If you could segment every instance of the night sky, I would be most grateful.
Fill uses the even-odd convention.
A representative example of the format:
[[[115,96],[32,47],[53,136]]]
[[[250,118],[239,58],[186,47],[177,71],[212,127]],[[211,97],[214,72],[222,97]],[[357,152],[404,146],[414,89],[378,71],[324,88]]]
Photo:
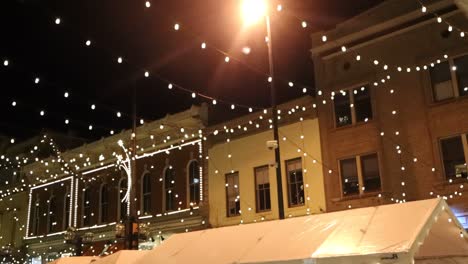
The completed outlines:
[[[0,135],[19,140],[36,135],[44,130],[61,132],[91,140],[108,135],[110,130],[118,131],[131,127],[132,90],[137,88],[138,117],[148,121],[164,117],[168,113],[174,113],[208,100],[192,99],[190,93],[167,89],[168,80],[190,90],[229,102],[258,107],[269,107],[268,66],[264,24],[259,24],[247,29],[242,27],[239,12],[239,0],[194,0],[151,1],[151,7],[147,9],[143,0],[80,0],[76,1],[58,0],[2,0],[0,4],[0,23],[1,27],[0,48],[0,86],[2,94],[0,98]],[[308,87],[308,94],[313,94],[313,67],[310,57],[310,33],[331,28],[338,23],[381,2],[381,0],[282,0],[283,11],[274,13],[272,20],[274,55],[280,102],[302,95],[302,87]],[[212,123],[247,112],[238,110],[231,111],[229,105],[218,104],[211,111]],[[227,52],[232,57],[229,63],[225,63],[223,52]],[[246,46],[250,47],[251,53],[245,56],[241,49]],[[306,20],[309,25],[305,28],[301,27],[301,20]],[[174,31],[174,23],[180,23],[180,30]],[[116,63],[119,56],[123,57],[123,64]],[[287,81],[294,81],[295,87],[289,87]],[[144,71],[149,71],[151,77],[145,78]],[[207,48],[201,49],[201,42],[206,42]],[[56,17],[61,19],[59,26],[55,24]],[[86,46],[86,40],[91,40],[91,46]],[[5,60],[9,61],[8,67],[3,66]],[[123,118],[116,118],[119,110]],[[64,97],[65,92],[69,92],[69,98]],[[45,116],[40,115],[41,110],[45,110]],[[89,125],[93,125],[93,131],[88,130]],[[70,123],[65,125],[65,119],[69,119]],[[96,106],[95,110],[90,109],[92,104]]]

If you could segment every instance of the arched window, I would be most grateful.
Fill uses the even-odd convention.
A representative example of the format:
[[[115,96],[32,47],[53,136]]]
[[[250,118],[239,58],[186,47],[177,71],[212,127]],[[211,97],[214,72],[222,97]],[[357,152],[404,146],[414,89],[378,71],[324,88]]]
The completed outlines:
[[[33,216],[32,231],[32,235],[38,235],[40,221],[41,209],[40,211],[39,201],[37,200],[34,207]]]
[[[119,187],[119,198],[118,203],[119,207],[119,220],[123,220],[126,218],[127,214],[127,202],[122,202],[122,200],[125,196],[127,191],[127,181],[126,179],[122,179],[120,182]]]
[[[56,204],[56,200],[54,196],[50,197],[48,202],[47,221],[47,233],[50,233],[54,231],[54,228],[56,224],[56,211],[57,207]]]
[[[108,188],[107,184],[102,184],[100,190],[100,214],[100,223],[106,223],[108,220],[108,207],[109,203],[108,192]]]
[[[172,167],[167,167],[164,172],[164,184],[165,204],[165,209],[166,211],[170,211],[175,210],[175,204],[173,190],[174,192],[175,180],[175,172]]]
[[[197,204],[199,203],[200,199],[200,169],[198,161],[194,160],[189,163],[188,170],[189,191],[189,199],[190,203]]]
[[[82,221],[83,225],[81,226],[89,226],[91,222],[91,192],[90,188],[86,188],[83,192],[83,217]]]
[[[69,227],[70,215],[70,203],[71,197],[70,193],[66,193],[64,199],[64,213],[63,220],[64,218],[63,225],[63,230],[65,230]]]
[[[151,212],[151,178],[149,173],[145,173],[143,176],[142,181],[142,195],[143,209],[142,207],[143,214],[150,214]]]

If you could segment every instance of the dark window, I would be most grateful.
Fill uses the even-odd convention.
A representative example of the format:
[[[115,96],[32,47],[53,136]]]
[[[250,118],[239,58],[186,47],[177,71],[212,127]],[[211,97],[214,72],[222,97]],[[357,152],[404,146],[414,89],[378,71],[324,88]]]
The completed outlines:
[[[452,82],[451,78],[450,67],[448,62],[444,62],[435,65],[433,68],[430,68],[430,74],[432,86],[434,101],[439,101],[447,99],[454,97]]]
[[[460,96],[463,96],[468,95],[468,55],[466,56],[465,56],[454,59],[454,64],[456,67],[456,73],[458,85],[459,93]]]
[[[143,186],[142,187],[143,193],[142,191],[143,199],[143,214],[150,214],[151,212],[151,174],[147,173],[145,174],[144,175],[142,181]]]
[[[239,177],[238,173],[232,173],[226,175],[226,189],[227,211],[227,216],[230,217],[240,215],[240,200],[239,181]]]
[[[91,192],[90,188],[86,188],[83,193],[83,226],[89,226],[91,221]]]
[[[34,207],[34,212],[33,221],[32,230],[33,234],[37,236],[38,235],[39,227],[41,212],[39,204],[39,202],[37,201]]]
[[[175,204],[173,190],[174,192],[175,180],[175,171],[170,167],[165,170],[164,182],[165,200],[165,210],[167,211],[171,211],[175,210]]]
[[[461,136],[454,137],[441,140],[441,147],[443,162],[445,173],[446,179],[455,178],[467,177],[466,166],[466,162],[464,153],[462,140]]]
[[[105,184],[104,183],[101,187],[100,194],[100,223],[106,223],[108,220],[108,211],[109,201],[108,186]]]
[[[189,195],[190,203],[197,204],[199,203],[200,199],[200,169],[198,161],[191,161],[189,165]]]
[[[47,218],[48,225],[47,232],[50,233],[54,232],[56,224],[56,211],[57,207],[56,205],[56,201],[55,197],[51,197],[49,200],[47,216],[48,220]]]
[[[286,161],[287,177],[288,182],[289,206],[295,206],[304,204],[304,184],[302,166],[302,162],[301,158],[292,160]]]
[[[356,160],[355,158],[351,158],[349,159],[341,160],[340,163],[340,168],[342,183],[342,188],[343,194],[344,196],[351,195],[355,195],[360,193],[359,188],[359,183],[357,169]]]
[[[370,89],[367,87],[363,86],[362,88],[356,89],[353,90],[354,102],[354,106],[356,117],[356,122],[367,122],[367,121],[372,119],[373,117],[371,100],[370,93]]]
[[[118,204],[119,206],[120,220],[124,220],[126,218],[127,214],[127,201],[121,201],[124,199],[127,192],[127,188],[128,188],[126,179],[122,179],[120,182],[119,191],[119,199]]]
[[[257,208],[257,212],[266,211],[271,210],[270,187],[269,175],[269,171],[268,166],[262,166],[264,167],[255,168],[255,176],[256,194]]]
[[[381,188],[381,182],[379,169],[378,158],[377,154],[369,154],[371,155],[361,156],[361,165],[363,177],[363,183],[365,188],[365,192],[379,191]]]
[[[349,93],[341,94],[343,93],[338,93],[334,98],[334,107],[336,122],[336,126],[339,127],[351,124],[352,122],[351,110],[350,105],[350,98]]]
[[[68,193],[65,195],[64,204],[64,219],[63,226],[64,230],[69,227],[70,215],[70,205],[71,197],[70,193]]]

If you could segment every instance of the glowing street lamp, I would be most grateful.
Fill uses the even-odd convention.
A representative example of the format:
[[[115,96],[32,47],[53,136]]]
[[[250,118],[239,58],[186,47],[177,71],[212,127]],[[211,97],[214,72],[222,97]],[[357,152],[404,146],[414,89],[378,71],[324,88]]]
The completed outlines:
[[[272,113],[272,118],[273,120],[272,125],[275,144],[275,155],[276,171],[277,185],[278,205],[279,219],[284,219],[283,186],[282,188],[281,164],[278,126],[278,117],[275,85],[274,68],[272,48],[272,43],[270,19],[268,12],[268,7],[265,0],[243,0],[241,7],[242,15],[245,25],[251,25],[265,18],[267,33],[267,38],[269,66],[270,75],[269,79],[270,85],[270,90]]]

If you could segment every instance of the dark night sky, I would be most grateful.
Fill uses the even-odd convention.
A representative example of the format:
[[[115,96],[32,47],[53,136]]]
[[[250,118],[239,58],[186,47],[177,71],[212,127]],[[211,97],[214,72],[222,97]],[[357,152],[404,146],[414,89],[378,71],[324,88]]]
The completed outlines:
[[[144,0],[81,0],[75,1],[53,0],[2,0],[0,4],[0,23],[1,27],[0,48],[0,86],[2,94],[0,98],[0,134],[20,139],[34,135],[45,129],[74,134],[83,138],[95,139],[108,134],[111,129],[117,131],[131,126],[130,116],[117,119],[116,112],[131,114],[132,88],[137,87],[138,116],[147,120],[153,120],[188,108],[193,103],[201,103],[201,99],[193,100],[189,94],[167,88],[167,84],[156,78],[156,74],[189,89],[217,98],[240,104],[264,107],[268,106],[269,98],[267,78],[267,51],[264,39],[266,33],[263,24],[243,31],[238,10],[239,0],[195,0],[151,1],[151,7],[146,9]],[[273,16],[273,39],[276,73],[279,78],[313,87],[313,69],[309,54],[310,44],[309,36],[311,32],[332,27],[336,24],[377,4],[383,0],[282,0],[283,11]],[[287,82],[279,82],[278,87],[281,102],[302,95],[302,86],[288,87]],[[225,104],[214,107],[214,120],[232,115]],[[224,63],[224,56],[215,50],[214,46],[242,60]],[[309,26],[304,30],[296,16],[308,21]],[[250,55],[243,55],[241,48],[248,45],[251,49]],[[173,28],[176,22],[181,24],[181,30],[175,32]],[[209,47],[203,50],[199,47],[203,40]],[[55,17],[61,17],[61,25],[55,25]],[[2,65],[6,58],[11,63],[7,68]],[[144,69],[150,72],[150,78],[144,78]],[[125,58],[122,64],[116,63],[119,56]],[[86,39],[93,41],[90,47],[85,46]],[[42,118],[39,113],[43,108],[47,114]],[[11,106],[13,99],[19,102],[15,108]],[[64,98],[65,90],[70,93],[70,98]],[[88,124],[94,125],[93,131],[88,131]],[[33,83],[36,76],[40,78],[39,84]],[[71,123],[67,126],[64,121],[68,117]],[[91,110],[92,103],[96,104],[96,110]]]

